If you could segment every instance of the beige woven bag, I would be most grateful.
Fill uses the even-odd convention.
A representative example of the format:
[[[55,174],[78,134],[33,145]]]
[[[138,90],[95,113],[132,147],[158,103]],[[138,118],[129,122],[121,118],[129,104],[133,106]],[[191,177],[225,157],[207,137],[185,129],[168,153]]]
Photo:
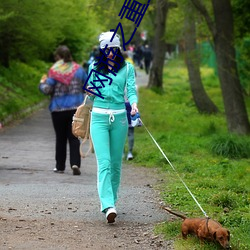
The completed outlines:
[[[90,118],[92,107],[92,103],[88,103],[86,102],[88,97],[86,94],[83,104],[80,105],[77,109],[72,119],[73,119],[72,124],[72,132],[74,136],[78,138],[81,142],[80,147],[80,154],[82,158],[85,158],[90,152],[91,150],[93,153],[93,146],[92,141],[90,135]],[[85,154],[83,151],[83,146],[89,139],[89,148]]]

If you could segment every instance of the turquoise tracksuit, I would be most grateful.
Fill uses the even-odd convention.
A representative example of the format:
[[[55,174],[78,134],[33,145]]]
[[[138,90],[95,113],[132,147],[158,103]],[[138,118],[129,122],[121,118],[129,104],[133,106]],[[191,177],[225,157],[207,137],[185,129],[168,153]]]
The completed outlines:
[[[112,84],[98,89],[104,98],[104,99],[97,96],[94,97],[93,108],[91,119],[90,132],[94,147],[97,163],[98,170],[97,177],[97,184],[98,192],[101,204],[101,211],[105,211],[106,208],[115,207],[119,186],[120,185],[121,171],[122,157],[128,129],[128,124],[124,100],[124,92],[126,87],[127,96],[130,104],[137,103],[137,97],[135,81],[135,74],[133,65],[127,62],[127,65],[120,69],[115,77],[110,73],[107,75],[113,79]],[[87,83],[89,83],[94,80],[92,75]],[[101,83],[95,82],[96,87],[101,86]],[[95,112],[95,108],[99,109]]]

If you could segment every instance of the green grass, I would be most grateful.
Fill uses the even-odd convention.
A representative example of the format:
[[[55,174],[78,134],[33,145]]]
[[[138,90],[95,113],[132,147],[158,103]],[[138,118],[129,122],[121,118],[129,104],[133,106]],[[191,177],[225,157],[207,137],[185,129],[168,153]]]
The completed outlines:
[[[232,249],[242,250],[250,249],[250,215],[249,210],[250,198],[249,194],[250,182],[250,147],[250,137],[228,134],[221,93],[218,80],[210,68],[201,68],[202,76],[206,91],[214,103],[218,106],[220,113],[216,115],[203,115],[198,112],[194,104],[189,86],[187,72],[183,62],[179,60],[175,60],[168,63],[164,70],[164,94],[159,94],[143,87],[139,91],[140,100],[139,107],[142,120],[171,162],[179,175],[183,179],[202,207],[211,218],[218,221],[231,231],[231,241]],[[173,209],[184,213],[191,217],[202,217],[203,214],[174,171],[160,152],[143,126],[135,130],[134,164],[140,166],[154,167],[158,168],[162,176],[163,184],[159,184],[156,188],[160,190],[162,200]],[[173,222],[169,222],[157,225],[155,230],[169,239],[175,239],[175,248],[179,250],[184,249],[220,249],[213,243],[208,243],[201,248],[199,241],[191,236],[191,241],[185,242],[179,237],[181,220],[177,219]],[[250,113],[250,102],[247,98],[248,113]]]
[[[232,250],[243,250],[250,249],[250,215],[249,210],[250,198],[249,194],[250,184],[250,164],[249,153],[250,138],[228,134],[219,82],[212,69],[208,68],[201,69],[204,86],[209,95],[221,111],[216,115],[203,115],[199,114],[194,104],[188,81],[187,71],[181,60],[173,60],[168,63],[164,70],[164,93],[160,94],[144,88],[139,89],[140,101],[139,105],[141,116],[143,121],[173,165],[179,175],[187,185],[208,215],[221,223],[230,230]],[[157,148],[143,126],[135,129],[134,165],[145,166],[159,169],[163,182],[154,188],[160,190],[162,200],[166,204],[190,217],[202,217],[202,213],[187,191],[175,172]],[[31,66],[16,62],[12,62],[10,69],[0,68],[0,123],[10,114],[17,115],[20,111],[34,105],[45,98],[38,90],[38,84],[41,77],[48,69],[48,65],[41,62],[33,62]],[[218,248],[214,243],[208,243],[201,247],[199,241],[193,237],[184,242],[179,236],[181,220],[177,219],[175,221],[158,224],[155,229],[156,233],[162,234],[168,239],[174,239],[175,249],[182,250],[196,249],[213,250]],[[246,98],[246,105],[250,114],[250,98]]]
[[[29,65],[19,62],[12,61],[9,69],[3,68],[5,67],[0,67],[0,122],[3,122],[9,115],[13,115],[15,117],[19,117],[21,111],[30,107],[32,107],[36,104],[40,103],[46,97],[39,92],[38,87],[39,82],[42,75],[47,72],[48,68],[47,64],[38,61],[34,62]]]

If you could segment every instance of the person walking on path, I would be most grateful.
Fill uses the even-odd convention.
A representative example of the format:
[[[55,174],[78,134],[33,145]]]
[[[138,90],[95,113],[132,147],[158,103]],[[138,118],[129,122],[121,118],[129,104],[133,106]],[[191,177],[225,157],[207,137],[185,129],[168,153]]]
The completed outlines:
[[[72,123],[72,118],[78,106],[83,103],[84,97],[82,87],[88,77],[80,65],[73,61],[70,51],[67,46],[59,46],[56,50],[54,55],[56,62],[50,69],[47,76],[43,77],[39,85],[39,88],[41,92],[47,95],[51,95],[51,99],[49,107],[51,114],[54,129],[56,137],[56,150],[55,155],[56,165],[53,171],[56,173],[64,173],[66,166],[67,145],[67,141],[69,141],[70,158],[70,165],[73,171],[73,175],[80,175],[81,173],[80,169],[81,161],[79,150],[80,142],[72,133],[71,127]]]
[[[144,61],[145,71],[147,75],[149,72],[150,66],[152,59],[152,54],[151,50],[148,45],[145,45],[145,48],[143,53]]]
[[[126,93],[125,96],[125,102],[127,114],[128,124],[128,132],[127,136],[128,144],[128,150],[126,159],[128,160],[132,160],[134,158],[133,154],[134,142],[134,128],[131,124],[131,106],[127,98]],[[132,59],[127,56],[129,55],[125,52],[123,52],[123,54],[125,61],[131,63],[134,67],[134,63]],[[136,84],[137,96],[138,98],[138,93],[137,86]],[[135,71],[135,77],[136,75],[136,69]]]
[[[134,140],[134,128],[131,124],[131,106],[129,102],[130,101],[126,101],[125,103],[126,107],[128,123],[128,132],[127,136],[128,142],[128,150],[126,159],[129,160],[133,160],[134,156],[133,157]]]
[[[100,48],[100,56],[98,57],[103,59],[95,62],[89,67],[101,73],[97,78],[104,80],[106,75],[112,79],[112,83],[103,87],[102,81],[94,80],[94,74],[90,75],[89,82],[95,81],[96,88],[101,94],[103,98],[87,91],[87,94],[93,98],[93,107],[91,117],[90,131],[93,142],[97,163],[98,170],[97,177],[97,185],[101,206],[101,210],[106,216],[108,223],[114,223],[117,215],[116,207],[115,207],[118,197],[118,190],[120,185],[121,173],[122,157],[128,129],[128,124],[124,100],[125,88],[126,90],[128,99],[131,105],[131,115],[135,115],[138,111],[137,104],[137,97],[135,83],[135,73],[133,65],[125,61],[121,51],[119,36],[116,34],[111,43],[110,41],[114,33],[112,32],[104,32],[99,36]],[[90,85],[87,87],[90,89]]]

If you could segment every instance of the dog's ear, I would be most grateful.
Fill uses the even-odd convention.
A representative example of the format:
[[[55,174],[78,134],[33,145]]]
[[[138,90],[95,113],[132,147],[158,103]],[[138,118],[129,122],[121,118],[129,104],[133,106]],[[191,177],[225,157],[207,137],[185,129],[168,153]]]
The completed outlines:
[[[214,232],[213,235],[213,239],[216,240],[216,232]]]
[[[230,232],[231,231],[227,230],[228,234],[228,238],[227,236],[229,242],[230,240]]]

